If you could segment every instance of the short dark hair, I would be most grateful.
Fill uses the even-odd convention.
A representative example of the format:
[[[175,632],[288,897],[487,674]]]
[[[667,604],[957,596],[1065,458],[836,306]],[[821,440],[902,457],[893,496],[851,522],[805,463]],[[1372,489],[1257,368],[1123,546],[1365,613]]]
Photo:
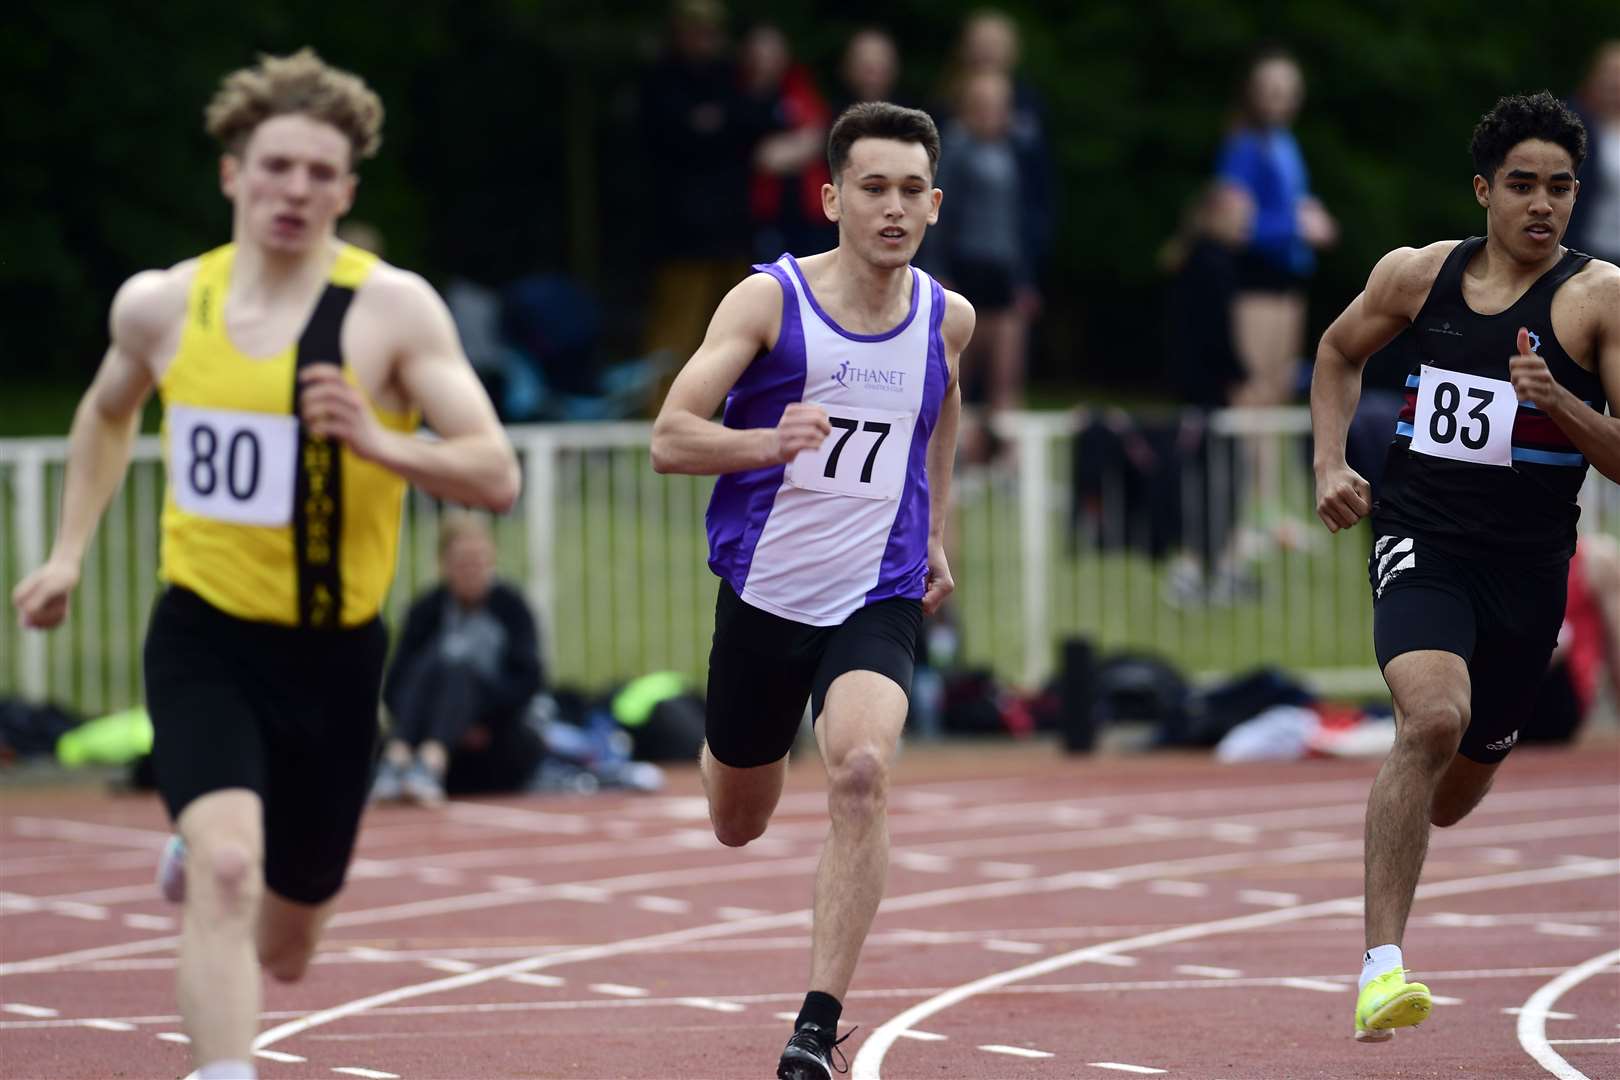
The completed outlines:
[[[831,127],[828,143],[828,164],[835,183],[839,181],[853,143],[862,138],[890,139],[922,145],[928,155],[930,178],[936,172],[940,153],[940,136],[934,121],[927,112],[884,102],[863,102],[849,106]]]
[[[1569,107],[1546,90],[1532,95],[1514,95],[1501,97],[1492,109],[1481,118],[1472,135],[1471,151],[1477,173],[1490,183],[1513,147],[1526,140],[1539,139],[1554,143],[1568,152],[1577,171],[1587,154],[1587,138],[1583,122]]]

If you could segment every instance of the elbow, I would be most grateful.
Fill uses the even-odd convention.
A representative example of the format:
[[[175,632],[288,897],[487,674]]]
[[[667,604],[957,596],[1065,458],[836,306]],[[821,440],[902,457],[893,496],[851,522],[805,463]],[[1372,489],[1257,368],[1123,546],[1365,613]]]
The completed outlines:
[[[482,508],[501,515],[510,512],[516,505],[521,492],[522,484],[521,470],[514,456],[508,455],[494,475],[484,486],[481,495]]]
[[[652,469],[659,474],[669,474],[679,472],[678,463],[670,435],[660,422],[655,422],[649,452]]]

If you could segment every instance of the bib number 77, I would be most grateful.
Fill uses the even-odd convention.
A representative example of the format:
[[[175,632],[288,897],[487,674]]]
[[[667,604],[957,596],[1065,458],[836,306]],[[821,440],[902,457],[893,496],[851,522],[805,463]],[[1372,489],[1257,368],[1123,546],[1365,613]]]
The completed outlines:
[[[1512,432],[1519,405],[1512,383],[1424,365],[1421,370],[1413,421],[1412,451],[1426,455],[1498,466],[1511,466]]]
[[[817,450],[800,452],[785,470],[788,484],[808,490],[882,500],[897,499],[904,485],[913,417],[909,414],[834,405],[827,407],[829,423],[834,430]]]

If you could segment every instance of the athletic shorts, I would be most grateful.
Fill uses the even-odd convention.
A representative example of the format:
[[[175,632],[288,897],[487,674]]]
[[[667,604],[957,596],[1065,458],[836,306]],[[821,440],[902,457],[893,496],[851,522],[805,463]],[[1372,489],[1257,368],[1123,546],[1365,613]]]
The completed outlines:
[[[723,764],[741,769],[773,763],[787,754],[799,730],[807,699],[811,705],[812,722],[821,715],[827,690],[837,677],[852,670],[874,671],[893,680],[909,697],[922,608],[918,599],[893,598],[866,605],[835,626],[814,626],[795,622],[757,608],[740,599],[730,585],[722,581],[718,592],[706,707],[706,738],[710,753]]]
[[[159,790],[174,820],[196,798],[221,789],[246,788],[260,795],[263,805],[265,883],[271,891],[290,901],[316,905],[334,896],[342,886],[370,788],[379,729],[379,696],[388,635],[380,620],[341,630],[310,630],[246,621],[225,614],[188,590],[170,586],[155,603],[145,643],[146,698],[154,729],[154,767]]]
[[[1374,648],[1381,670],[1402,653],[1421,650],[1449,651],[1467,663],[1471,682],[1471,717],[1459,748],[1462,755],[1483,765],[1501,762],[1519,739],[1521,728],[1534,722],[1535,704],[1564,616],[1568,575],[1567,560],[1540,566],[1460,557],[1437,550],[1424,539],[1391,526],[1379,529],[1368,569],[1374,596]]]

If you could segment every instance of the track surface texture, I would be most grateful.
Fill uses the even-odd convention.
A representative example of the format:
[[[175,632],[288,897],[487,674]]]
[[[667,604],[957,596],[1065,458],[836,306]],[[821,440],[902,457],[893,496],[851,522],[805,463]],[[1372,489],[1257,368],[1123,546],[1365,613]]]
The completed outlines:
[[[1436,831],[1405,944],[1406,964],[1438,995],[1432,1019],[1380,1046],[1353,1042],[1352,1013],[1361,948],[1361,822],[1375,761],[1231,767],[1195,756],[1064,758],[1048,743],[907,747],[890,796],[891,868],[885,900],[844,1008],[854,1078],[1411,1078],[1620,1077],[1620,756],[1611,735],[1567,750],[1516,750],[1481,807],[1457,827]],[[811,886],[826,819],[821,769],[812,752],[795,761],[780,811],[764,838],[738,851],[712,839],[695,771],[675,770],[668,790],[655,796],[527,797],[452,803],[438,812],[393,806],[369,812],[349,884],[308,979],[292,987],[267,982],[257,1064],[263,1077],[749,1078],[769,1076],[806,987]],[[179,912],[156,897],[151,873],[168,828],[157,799],[80,786],[10,788],[0,798],[0,1074],[12,1077],[184,1077],[190,1064],[173,993]]]

